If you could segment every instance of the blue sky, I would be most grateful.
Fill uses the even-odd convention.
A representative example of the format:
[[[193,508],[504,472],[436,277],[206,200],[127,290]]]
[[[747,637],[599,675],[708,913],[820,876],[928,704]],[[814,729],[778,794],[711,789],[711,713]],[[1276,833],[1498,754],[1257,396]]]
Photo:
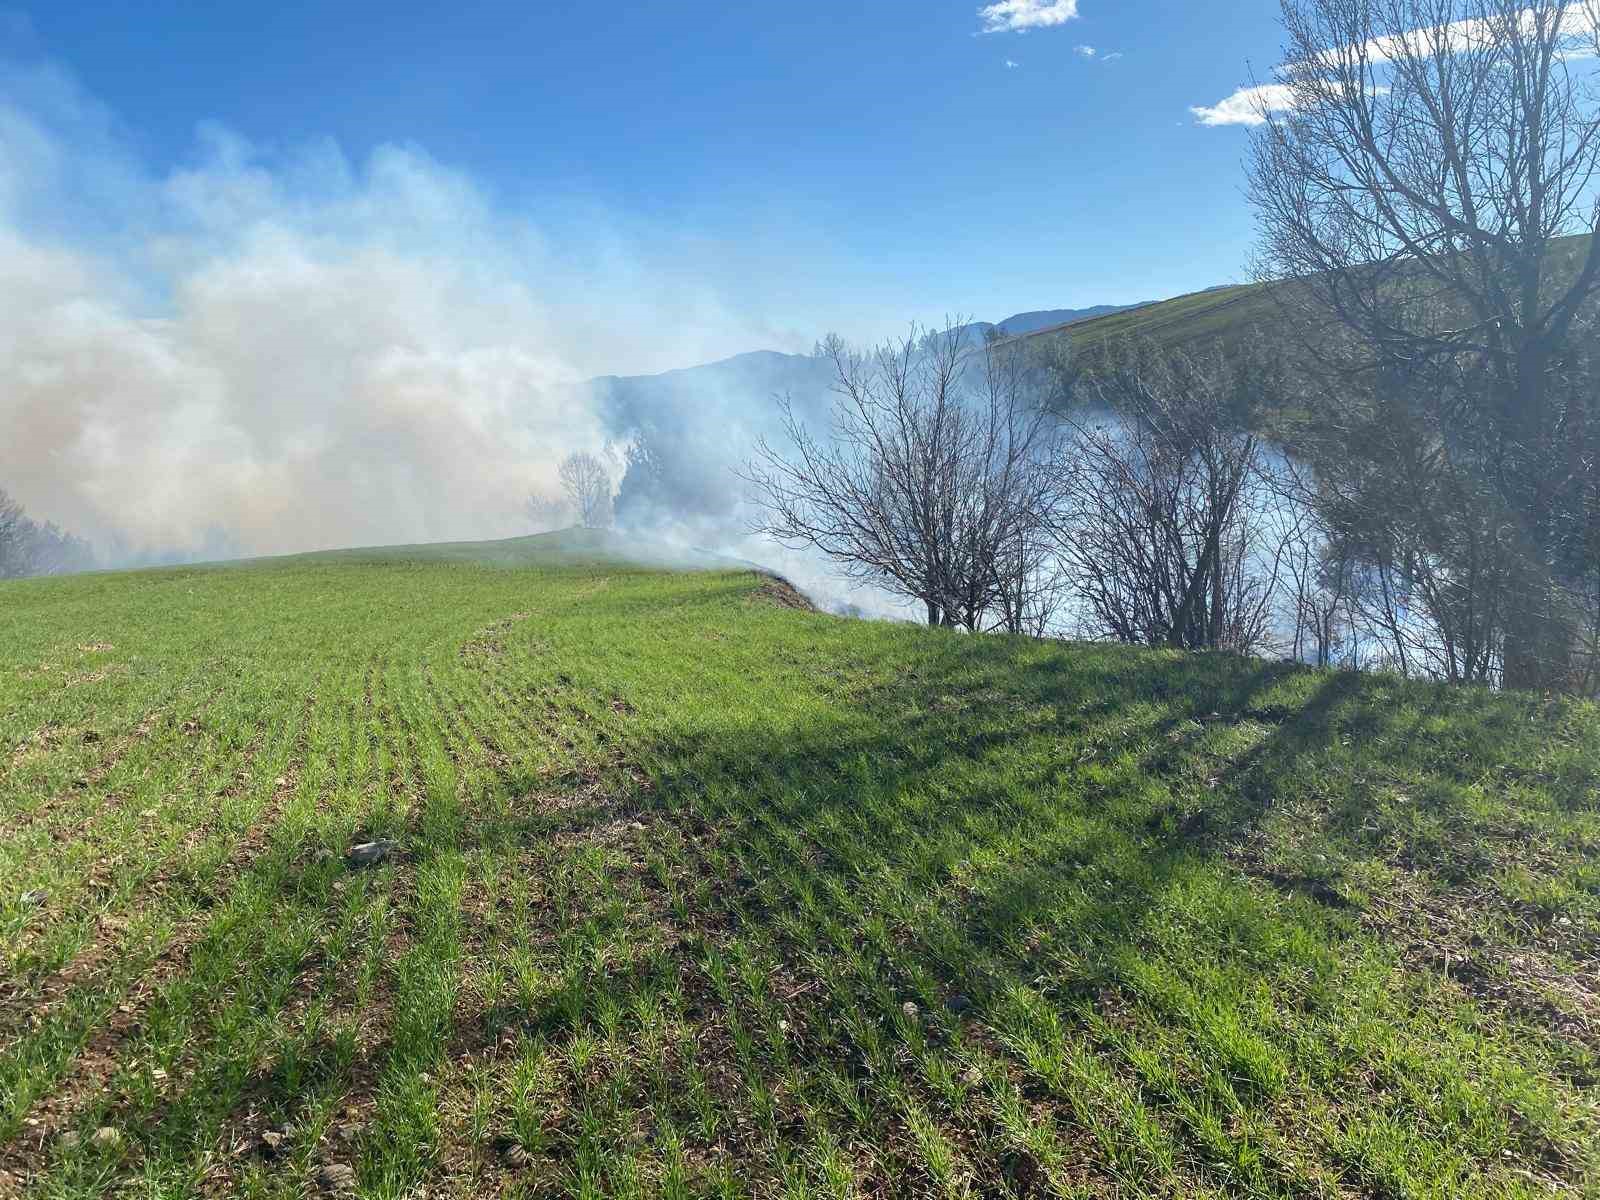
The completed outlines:
[[[533,218],[556,245],[601,222],[622,231],[630,252],[667,270],[704,269],[736,304],[763,306],[774,327],[803,333],[835,325],[872,334],[887,325],[957,310],[995,320],[1018,309],[1139,301],[1240,278],[1252,237],[1241,189],[1242,131],[1198,124],[1190,106],[1215,103],[1276,58],[1279,36],[1272,0],[1198,4],[1144,0],[1011,0],[983,18],[973,0],[890,0],[794,4],[613,3],[544,5],[518,0],[464,0],[448,5],[362,0],[195,4],[179,0],[120,5],[53,0],[16,9],[4,48],[9,59],[52,62],[104,108],[120,148],[142,169],[161,176],[206,153],[196,130],[216,123],[268,155],[330,140],[357,164],[382,145],[412,146],[471,179],[498,212]]]

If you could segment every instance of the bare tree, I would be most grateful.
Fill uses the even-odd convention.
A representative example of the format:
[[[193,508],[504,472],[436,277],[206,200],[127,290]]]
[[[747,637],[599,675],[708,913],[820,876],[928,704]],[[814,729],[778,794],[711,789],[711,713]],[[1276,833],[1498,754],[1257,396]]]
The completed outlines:
[[[0,487],[0,578],[13,578],[31,574],[32,523],[28,518],[21,504]]]
[[[534,532],[541,533],[565,528],[571,524],[574,510],[566,496],[553,496],[540,491],[529,493],[524,505],[524,514]]]
[[[1268,642],[1284,541],[1276,529],[1268,458],[1245,421],[1247,383],[1219,348],[1193,355],[1143,342],[1108,347],[1085,378],[1091,411],[1070,416],[1074,437],[1067,451],[1074,477],[1059,534],[1062,554],[1096,632],[1130,643],[1256,651]]]
[[[786,398],[781,401],[786,446],[780,450],[763,440],[745,474],[765,512],[758,528],[789,547],[815,547],[852,575],[923,604],[929,625],[961,626],[975,631],[997,624],[1020,631],[1039,620],[1040,593],[1035,589],[1036,531],[1046,523],[1055,498],[1051,465],[1057,423],[1041,403],[1025,359],[992,342],[977,346],[966,326],[951,321],[940,331],[918,330],[866,353],[851,350],[835,335],[819,347],[836,368],[832,429],[820,440],[798,421]]]
[[[1600,292],[1599,99],[1590,69],[1573,65],[1600,49],[1600,2],[1564,0],[1283,0],[1289,51],[1280,81],[1289,114],[1262,124],[1252,144],[1251,195],[1261,223],[1263,275],[1298,281],[1279,296],[1309,306],[1349,336],[1316,338],[1317,366],[1404,384],[1398,392],[1371,385],[1372,406],[1352,414],[1340,403],[1323,411],[1335,423],[1382,427],[1408,390],[1423,390],[1439,418],[1422,447],[1425,457],[1448,459],[1448,476],[1480,501],[1459,520],[1480,529],[1464,537],[1441,506],[1411,526],[1420,535],[1431,522],[1445,540],[1394,557],[1395,580],[1409,589],[1430,586],[1412,567],[1436,564],[1453,587],[1502,587],[1502,597],[1472,596],[1464,605],[1481,615],[1494,608],[1505,684],[1542,687],[1566,675],[1574,632],[1562,590],[1576,575],[1570,530],[1594,419],[1562,384],[1583,344],[1577,330]],[[1514,555],[1515,567],[1478,573],[1456,553],[1483,545],[1486,535]],[[1376,472],[1377,495],[1393,491]],[[1375,496],[1366,512],[1382,518]]]
[[[609,472],[599,457],[587,451],[578,451],[570,454],[561,461],[558,474],[562,488],[585,528],[608,528],[612,522],[612,484]]]
[[[40,523],[29,517],[20,503],[0,487],[0,578],[58,574],[91,569],[94,565],[94,555],[88,543],[50,522]]]
[[[56,575],[92,569],[95,565],[93,551],[85,540],[62,529],[53,522],[33,523],[31,558],[31,573],[37,575]]]
[[[1393,381],[1383,386],[1393,402],[1385,406],[1386,421],[1355,423],[1353,436],[1319,445],[1311,455],[1319,465],[1314,472],[1289,465],[1280,475],[1286,509],[1296,524],[1288,575],[1295,589],[1296,641],[1316,648],[1316,662],[1348,666],[1385,669],[1459,682],[1493,682],[1499,661],[1510,575],[1519,568],[1510,518],[1475,472],[1461,470],[1436,450],[1431,419],[1414,419],[1413,406],[1393,399],[1405,387]],[[1352,408],[1364,404],[1354,387],[1341,393]]]
[[[1343,666],[1353,668],[1363,665],[1361,640],[1355,623],[1354,608],[1358,565],[1352,552],[1329,536],[1314,505],[1304,499],[1309,484],[1291,461],[1279,475],[1280,512],[1284,521],[1283,573],[1291,632],[1288,648],[1291,659],[1323,667]]]

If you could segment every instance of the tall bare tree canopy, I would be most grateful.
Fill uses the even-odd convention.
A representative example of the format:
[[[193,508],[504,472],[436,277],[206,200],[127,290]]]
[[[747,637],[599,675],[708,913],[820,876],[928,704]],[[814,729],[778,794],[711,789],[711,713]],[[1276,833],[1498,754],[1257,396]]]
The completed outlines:
[[[612,481],[605,465],[599,457],[587,451],[578,451],[568,455],[560,464],[558,474],[562,488],[585,528],[608,528],[612,520]]]
[[[1568,672],[1576,629],[1568,610],[1574,582],[1590,569],[1588,524],[1595,488],[1594,308],[1600,280],[1600,100],[1593,56],[1600,51],[1600,3],[1595,0],[1284,0],[1289,47],[1281,78],[1289,115],[1263,124],[1253,141],[1250,185],[1261,228],[1263,273],[1298,282],[1281,294],[1307,302],[1342,333],[1316,339],[1319,367],[1345,367],[1347,376],[1328,392],[1330,462],[1347,466],[1353,448],[1372,450],[1370,470],[1344,473],[1343,512],[1380,514],[1407,470],[1414,494],[1439,503],[1406,516],[1406,529],[1426,536],[1402,552],[1456,589],[1472,566],[1461,554],[1493,553],[1501,594],[1477,611],[1492,622],[1507,686],[1552,686]]]
[[[777,448],[763,441],[746,474],[765,510],[761,531],[792,547],[815,547],[851,574],[924,606],[929,624],[982,629],[990,622],[1020,632],[1035,619],[1030,572],[1039,559],[1038,529],[1055,496],[1052,474],[1055,422],[1040,403],[1027,367],[991,344],[975,345],[968,328],[952,321],[937,333],[918,330],[863,354],[831,336],[820,349],[832,359],[836,374],[832,427],[821,439],[802,426],[783,402],[786,444]]]
[[[30,557],[28,541],[29,521],[21,504],[8,494],[4,489],[0,489],[0,578],[14,577],[27,573]]]
[[[1087,372],[1083,391],[1093,406],[1068,418],[1073,434],[1062,478],[1063,512],[1058,529],[1062,557],[1083,601],[1090,631],[1130,643],[1254,651],[1268,642],[1280,548],[1271,529],[1276,502],[1267,455],[1250,429],[1251,373],[1232,363],[1219,347],[1189,353],[1137,342],[1103,347]]]
[[[94,564],[94,553],[86,542],[51,523],[40,523],[29,517],[21,504],[0,487],[0,579],[71,572],[91,569]]]

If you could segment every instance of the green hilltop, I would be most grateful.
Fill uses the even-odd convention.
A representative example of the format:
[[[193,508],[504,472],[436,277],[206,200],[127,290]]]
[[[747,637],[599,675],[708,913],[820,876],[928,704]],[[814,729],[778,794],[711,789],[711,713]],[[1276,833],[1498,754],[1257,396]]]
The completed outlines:
[[[322,551],[280,559],[252,560],[258,564],[300,560],[308,562],[376,563],[400,561],[457,563],[480,566],[521,567],[591,565],[682,570],[761,570],[759,565],[694,547],[686,547],[608,529],[574,528],[492,541],[443,543]]]
[[[1123,337],[1146,337],[1165,345],[1182,346],[1219,338],[1226,339],[1256,324],[1273,319],[1274,303],[1269,289],[1257,283],[1217,287],[1030,334],[1023,338],[1070,337],[1075,346],[1087,347]]]

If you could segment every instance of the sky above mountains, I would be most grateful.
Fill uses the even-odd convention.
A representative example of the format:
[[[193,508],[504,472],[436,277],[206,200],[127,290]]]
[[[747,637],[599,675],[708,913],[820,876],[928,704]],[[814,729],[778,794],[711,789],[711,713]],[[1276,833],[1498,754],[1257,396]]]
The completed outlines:
[[[140,170],[160,176],[205,162],[225,135],[236,153],[274,170],[311,147],[334,148],[358,169],[384,147],[407,147],[468,178],[497,213],[530,219],[584,271],[608,253],[652,279],[686,275],[772,326],[768,343],[837,326],[872,335],[949,310],[994,319],[1017,310],[1131,302],[1237,279],[1248,254],[1251,226],[1241,198],[1239,131],[1203,125],[1190,108],[1220,102],[1246,80],[1248,61],[1270,69],[1280,43],[1272,0],[1196,5],[1165,0],[887,0],[744,5],[626,1],[584,6],[481,0],[442,5],[390,0],[290,1],[275,5],[148,0],[134,6],[55,0],[12,9],[0,52],[13,65],[51,63],[103,109],[103,130]],[[623,361],[621,371],[661,365]]]

